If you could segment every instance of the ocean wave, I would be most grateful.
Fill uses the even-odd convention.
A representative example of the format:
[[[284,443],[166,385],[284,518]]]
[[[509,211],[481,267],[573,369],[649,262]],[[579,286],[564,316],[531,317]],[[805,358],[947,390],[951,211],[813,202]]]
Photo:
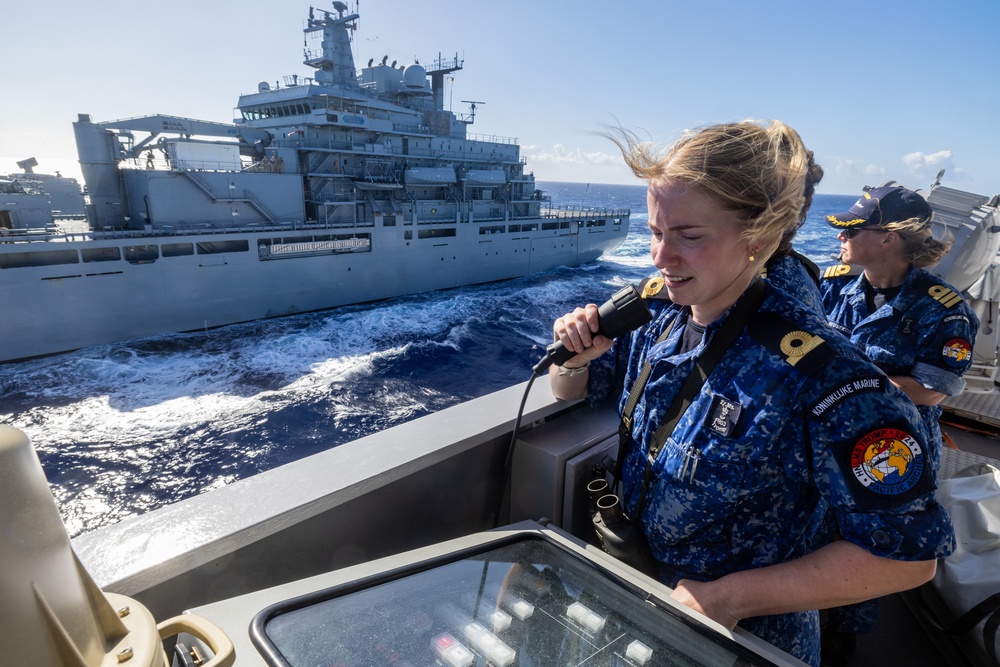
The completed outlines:
[[[644,187],[573,184],[542,184],[556,204],[589,199],[587,205],[632,207],[631,231],[619,249],[586,266],[561,268],[524,278],[191,333],[145,338],[0,367],[0,419],[25,431],[34,442],[71,536],[248,476],[471,398],[527,380],[551,339],[552,320],[577,306],[602,302],[627,283],[636,283],[652,273]],[[838,245],[821,216],[842,209],[845,200],[819,197],[796,245],[817,263]]]

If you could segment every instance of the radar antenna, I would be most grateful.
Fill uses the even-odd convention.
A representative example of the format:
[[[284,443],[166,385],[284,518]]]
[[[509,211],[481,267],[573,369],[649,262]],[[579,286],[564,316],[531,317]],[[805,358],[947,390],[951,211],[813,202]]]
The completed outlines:
[[[485,104],[485,102],[465,100],[461,100],[462,103],[466,103],[470,105],[470,112],[468,115],[464,115],[459,118],[459,122],[464,122],[470,124],[474,123],[476,113],[476,109],[477,105]]]
[[[17,166],[23,170],[25,174],[33,174],[33,168],[39,165],[35,157],[31,157],[24,160],[16,162]]]

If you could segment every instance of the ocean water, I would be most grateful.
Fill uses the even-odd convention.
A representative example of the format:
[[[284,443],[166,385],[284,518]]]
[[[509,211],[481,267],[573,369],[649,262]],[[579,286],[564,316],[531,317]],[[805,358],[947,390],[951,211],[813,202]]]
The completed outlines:
[[[630,234],[618,250],[589,265],[555,270],[515,280],[400,298],[377,303],[220,328],[207,332],[166,335],[89,348],[53,357],[0,366],[0,422],[22,429],[33,441],[69,533],[73,536],[255,474],[466,400],[526,381],[550,340],[552,319],[586,302],[601,303],[629,281],[634,283],[652,273],[644,186],[541,182],[556,204],[627,207],[632,211]],[[833,263],[829,255],[840,247],[822,216],[849,208],[855,196],[817,195],[795,247],[822,266]]]

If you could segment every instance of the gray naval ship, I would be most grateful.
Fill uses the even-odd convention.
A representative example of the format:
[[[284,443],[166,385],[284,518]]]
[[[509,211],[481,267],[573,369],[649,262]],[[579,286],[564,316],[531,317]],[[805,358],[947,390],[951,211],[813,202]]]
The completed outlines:
[[[311,77],[287,76],[282,85],[259,84],[255,93],[241,95],[234,124],[158,115],[97,123],[83,113],[73,125],[87,194],[86,225],[0,225],[0,363],[149,335],[194,330],[472,284],[491,282],[588,262],[617,247],[627,235],[630,211],[557,208],[536,187],[515,139],[470,134],[478,102],[470,102],[468,115],[445,110],[444,82],[464,65],[458,56],[421,65],[370,61],[356,70],[350,44],[357,15],[342,2],[333,2],[333,11],[311,8],[304,32],[304,63],[313,70]]]
[[[85,201],[80,184],[76,179],[62,176],[58,171],[54,174],[36,173],[33,168],[39,165],[35,158],[29,158],[17,162],[17,166],[22,169],[22,173],[0,174],[0,233],[7,233],[13,229],[34,229],[51,227],[56,218],[63,220],[83,219],[85,215]]]

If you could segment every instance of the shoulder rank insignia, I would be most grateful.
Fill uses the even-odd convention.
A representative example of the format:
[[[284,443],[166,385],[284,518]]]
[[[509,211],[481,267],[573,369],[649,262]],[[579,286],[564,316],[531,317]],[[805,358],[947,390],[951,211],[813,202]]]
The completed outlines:
[[[786,357],[786,361],[793,366],[797,364],[800,359],[826,341],[818,335],[811,334],[800,330],[790,332],[783,336],[779,344],[779,348]]]
[[[832,346],[819,335],[797,329],[793,324],[775,313],[757,313],[751,320],[748,326],[748,333],[774,353],[779,355],[790,365],[807,375],[812,375],[832,359],[836,353]]]
[[[838,264],[827,267],[823,272],[821,277],[824,279],[828,279],[837,278],[845,276],[855,276],[859,275],[864,271],[859,267],[852,267],[851,265],[843,264]]]
[[[663,290],[664,286],[664,280],[662,276],[657,276],[648,278],[640,283],[640,291],[642,299],[655,298],[669,298],[664,294],[658,297]]]
[[[949,309],[962,302],[962,297],[954,291],[942,285],[932,285],[928,290],[928,294],[943,305],[944,307]]]

